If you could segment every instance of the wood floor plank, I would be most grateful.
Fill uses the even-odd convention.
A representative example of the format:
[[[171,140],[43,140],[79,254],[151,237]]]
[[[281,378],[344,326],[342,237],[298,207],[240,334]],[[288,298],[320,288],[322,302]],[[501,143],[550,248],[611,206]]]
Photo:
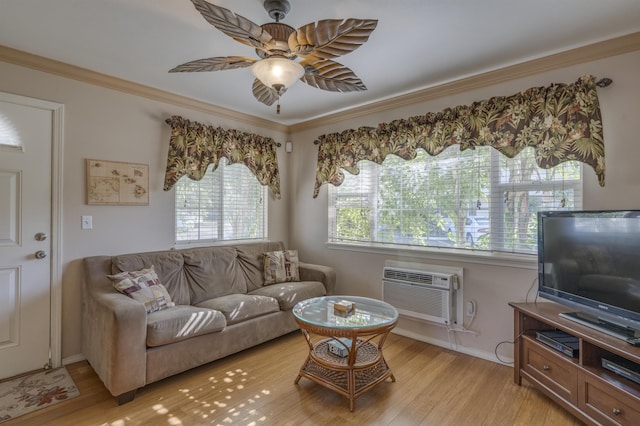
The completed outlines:
[[[385,345],[384,354],[397,382],[385,381],[356,399],[355,412],[349,412],[349,399],[304,378],[296,385],[294,381],[309,349],[300,333],[296,332],[259,346],[149,385],[139,391],[132,402],[118,406],[86,361],[66,366],[80,391],[80,396],[53,406],[7,422],[3,426],[27,425],[32,426],[108,426],[167,425],[171,426],[212,425],[249,425],[253,426],[288,425],[345,425],[379,425],[384,426],[445,425],[520,425],[577,426],[580,422],[526,382],[521,387],[514,385],[512,368],[397,335],[390,335]]]

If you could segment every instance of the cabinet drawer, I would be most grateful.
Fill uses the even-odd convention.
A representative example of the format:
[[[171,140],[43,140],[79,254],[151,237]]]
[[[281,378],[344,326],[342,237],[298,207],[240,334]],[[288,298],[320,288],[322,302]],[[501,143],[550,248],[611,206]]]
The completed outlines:
[[[640,400],[627,393],[598,378],[580,371],[579,378],[580,389],[579,402],[579,408],[593,418],[604,424],[621,425],[640,425]]]
[[[577,393],[578,387],[578,370],[575,364],[569,360],[564,358],[561,354],[552,352],[541,344],[526,337],[522,337],[522,369],[531,376],[539,381],[559,396],[572,404],[577,405],[578,399]]]

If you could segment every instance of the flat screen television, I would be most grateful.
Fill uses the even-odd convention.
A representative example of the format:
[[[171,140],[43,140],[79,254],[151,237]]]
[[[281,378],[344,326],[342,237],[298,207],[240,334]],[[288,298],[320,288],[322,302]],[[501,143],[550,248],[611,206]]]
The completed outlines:
[[[635,344],[640,336],[640,210],[616,210],[612,211],[550,211],[538,213],[538,295],[576,310],[561,315]]]

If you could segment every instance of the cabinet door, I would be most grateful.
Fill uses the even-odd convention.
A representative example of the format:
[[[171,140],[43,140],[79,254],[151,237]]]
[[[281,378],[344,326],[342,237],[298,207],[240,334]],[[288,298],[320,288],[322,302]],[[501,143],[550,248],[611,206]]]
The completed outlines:
[[[522,369],[531,376],[549,389],[557,395],[574,405],[577,405],[577,367],[571,360],[567,359],[559,353],[555,353],[538,342],[527,337],[522,337],[523,348],[522,357]]]
[[[579,407],[582,411],[603,424],[612,425],[640,425],[640,399],[636,398],[629,394],[624,392],[601,379],[581,371],[579,374]]]

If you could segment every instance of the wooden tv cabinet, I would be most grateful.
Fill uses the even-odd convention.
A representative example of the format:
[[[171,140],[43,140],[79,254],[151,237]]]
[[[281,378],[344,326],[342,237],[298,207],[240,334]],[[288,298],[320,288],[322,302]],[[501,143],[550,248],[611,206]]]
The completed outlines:
[[[640,365],[640,347],[634,347],[626,342],[559,316],[560,313],[571,311],[571,309],[552,302],[508,304],[514,309],[514,381],[519,386],[523,377],[549,397],[587,424],[620,425],[640,425],[640,385],[632,381],[605,369],[601,365],[602,356],[614,354]],[[536,340],[536,330],[561,330],[579,338],[579,356],[575,358],[569,356]]]

